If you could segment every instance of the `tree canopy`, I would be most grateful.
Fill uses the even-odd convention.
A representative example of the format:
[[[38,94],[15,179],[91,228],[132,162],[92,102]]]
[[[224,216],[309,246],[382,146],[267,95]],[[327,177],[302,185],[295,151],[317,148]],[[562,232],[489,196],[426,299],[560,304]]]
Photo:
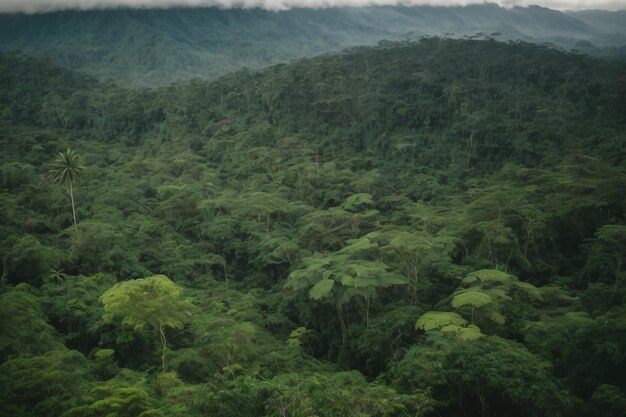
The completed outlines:
[[[0,383],[0,410],[12,416],[276,416],[509,416],[622,417],[626,390],[625,259],[626,167],[626,71],[624,65],[525,42],[429,37],[416,42],[386,42],[255,71],[243,69],[212,82],[196,80],[153,89],[127,89],[18,54],[0,54]],[[67,210],[67,193],[76,198],[75,213]],[[50,169],[61,185],[50,187]]]

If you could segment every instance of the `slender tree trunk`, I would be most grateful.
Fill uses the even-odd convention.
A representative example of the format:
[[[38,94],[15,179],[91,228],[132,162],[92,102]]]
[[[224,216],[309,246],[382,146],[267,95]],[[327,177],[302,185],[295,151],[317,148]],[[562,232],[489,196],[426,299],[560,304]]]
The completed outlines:
[[[343,311],[342,310],[341,305],[337,304],[336,307],[337,312],[340,323],[340,327],[342,336],[342,346],[346,346],[347,336],[347,330],[343,315]]]
[[[617,291],[619,284],[621,272],[622,261],[623,255],[622,250],[620,247],[620,252],[617,259],[617,265],[616,276],[614,286],[614,290]]]
[[[165,372],[165,358],[167,346],[166,336],[165,335],[163,326],[160,323],[158,329],[160,338],[162,345],[162,353],[161,357],[162,365],[163,372]]]
[[[74,225],[75,226],[75,230],[77,230],[77,221],[76,216],[74,199],[73,194],[73,190],[72,183],[70,180],[69,185],[69,189],[71,200],[73,217]]]
[[[467,156],[466,160],[465,169],[468,169],[470,164],[471,158],[472,149],[473,143],[473,139],[474,131],[471,131],[470,137],[469,139],[469,143],[467,151]]]
[[[526,237],[524,247],[524,251],[523,256],[524,258],[522,266],[522,272],[525,271],[526,267],[527,259],[527,255],[529,246],[529,242],[532,231],[531,222],[532,222],[532,218],[533,217],[529,218],[527,222],[525,222],[526,230]]]
[[[622,255],[622,250],[621,245],[620,245],[618,257],[616,261],[617,265],[616,275],[615,279],[613,292],[610,300],[610,304],[611,306],[613,302],[617,293],[619,286],[621,270],[623,254]]]

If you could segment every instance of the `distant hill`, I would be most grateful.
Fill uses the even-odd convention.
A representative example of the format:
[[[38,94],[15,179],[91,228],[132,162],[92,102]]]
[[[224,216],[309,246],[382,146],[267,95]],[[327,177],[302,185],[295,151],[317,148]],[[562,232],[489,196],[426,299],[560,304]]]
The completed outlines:
[[[567,14],[538,6],[507,9],[491,4],[462,7],[389,7],[302,9],[275,12],[258,9],[230,9],[205,8],[156,10],[123,9],[92,11],[68,11],[33,15],[15,14],[0,14],[0,51],[21,50],[30,55],[49,58],[59,65],[103,78],[110,78],[127,85],[142,86],[163,85],[175,81],[198,77],[211,79],[244,67],[257,68],[358,45],[372,45],[383,39],[392,40],[416,39],[422,36],[493,36],[500,40],[522,40],[541,43],[550,43],[566,49],[575,48],[592,53],[608,48],[619,54],[619,47],[626,44],[624,25],[618,22],[624,13],[588,12]]]
[[[586,11],[570,12],[566,13],[573,18],[583,22],[589,26],[601,28],[608,33],[621,36],[626,36],[626,10],[612,12],[603,10],[584,10]]]

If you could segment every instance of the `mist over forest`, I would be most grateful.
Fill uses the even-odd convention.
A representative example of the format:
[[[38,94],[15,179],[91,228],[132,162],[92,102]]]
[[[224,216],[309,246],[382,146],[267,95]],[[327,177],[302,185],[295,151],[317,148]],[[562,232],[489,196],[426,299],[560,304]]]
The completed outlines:
[[[494,39],[504,42],[526,41],[613,59],[626,60],[626,10],[617,12],[597,11],[562,12],[538,6],[506,9],[491,3],[464,7],[351,7],[318,9],[298,8],[279,12],[260,9],[181,8],[169,9],[124,9],[59,12],[33,15],[17,14],[0,14],[0,51],[9,52],[17,49],[31,56],[49,59],[55,64],[127,86],[165,86],[172,82],[195,78],[214,79],[244,67],[255,69],[330,52],[337,53],[354,46],[376,45],[380,40],[401,41],[416,41],[425,36],[451,38]]]
[[[624,11],[563,12],[539,6],[508,8],[488,4],[463,7],[381,7],[268,10],[202,8],[89,10],[0,16],[0,417],[623,417],[626,410],[626,84]]]

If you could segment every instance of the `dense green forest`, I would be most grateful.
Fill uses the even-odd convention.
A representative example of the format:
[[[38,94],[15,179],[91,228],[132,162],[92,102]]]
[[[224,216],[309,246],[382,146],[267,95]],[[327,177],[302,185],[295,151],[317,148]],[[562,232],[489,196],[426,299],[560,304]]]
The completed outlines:
[[[386,42],[255,71],[243,70],[211,82],[197,80],[156,89],[123,89],[16,53],[0,55],[0,253],[3,259],[0,292],[0,415],[13,417],[340,416],[539,416],[622,417],[626,408],[626,219],[626,66],[522,42],[425,38],[418,42]]]
[[[173,81],[188,80],[195,77],[210,79],[238,70],[243,66],[254,69],[355,46],[374,45],[381,39],[400,41],[418,39],[423,36],[462,37],[495,37],[500,41],[519,40],[537,43],[548,43],[554,46],[626,61],[626,11],[588,11],[567,13],[539,6],[506,8],[488,3],[461,7],[405,6],[324,8],[318,9],[300,8],[272,11],[257,8],[243,9],[226,9],[215,7],[160,9],[128,9],[73,11],[34,14],[0,13],[0,51],[20,50],[32,56],[50,59],[58,65],[129,86],[164,86]]]

